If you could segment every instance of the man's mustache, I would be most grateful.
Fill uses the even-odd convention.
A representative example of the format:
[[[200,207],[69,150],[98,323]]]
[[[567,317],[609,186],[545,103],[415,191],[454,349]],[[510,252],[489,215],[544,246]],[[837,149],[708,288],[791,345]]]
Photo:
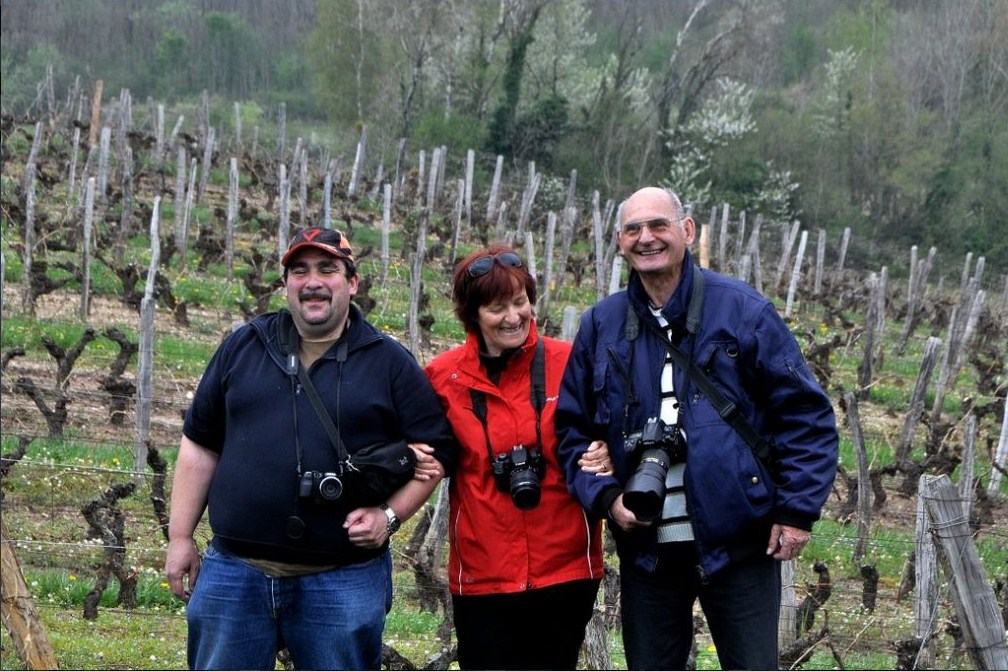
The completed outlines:
[[[324,300],[328,301],[331,300],[331,295],[325,292],[313,291],[306,291],[298,294],[299,301],[314,300]]]

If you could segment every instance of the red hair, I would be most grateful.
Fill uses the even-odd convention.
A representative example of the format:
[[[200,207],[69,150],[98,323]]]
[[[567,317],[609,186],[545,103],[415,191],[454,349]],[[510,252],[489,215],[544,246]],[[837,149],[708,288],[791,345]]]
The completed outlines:
[[[454,313],[468,332],[479,333],[478,320],[478,311],[480,307],[498,301],[509,301],[517,289],[524,288],[530,302],[535,305],[537,294],[536,281],[525,266],[513,267],[494,261],[489,272],[478,277],[471,277],[468,271],[472,263],[481,258],[492,257],[505,252],[516,253],[514,249],[504,244],[493,244],[488,247],[471,253],[455,266],[452,297],[454,302]]]

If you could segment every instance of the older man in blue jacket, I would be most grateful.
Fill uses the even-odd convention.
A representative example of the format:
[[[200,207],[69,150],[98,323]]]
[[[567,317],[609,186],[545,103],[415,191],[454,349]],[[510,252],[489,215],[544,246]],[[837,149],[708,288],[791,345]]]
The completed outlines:
[[[699,598],[722,668],[777,669],[780,561],[798,557],[831,489],[837,465],[838,438],[832,405],[808,368],[796,341],[770,301],[745,283],[697,267],[688,251],[697,230],[675,195],[655,186],[636,191],[621,206],[618,242],[631,268],[628,288],[599,302],[584,314],[561,388],[556,418],[560,455],[571,490],[591,513],[609,518],[620,561],[623,637],[628,668],[685,668],[693,638],[692,606]],[[614,477],[585,476],[577,460],[594,439],[607,440],[615,466]]]

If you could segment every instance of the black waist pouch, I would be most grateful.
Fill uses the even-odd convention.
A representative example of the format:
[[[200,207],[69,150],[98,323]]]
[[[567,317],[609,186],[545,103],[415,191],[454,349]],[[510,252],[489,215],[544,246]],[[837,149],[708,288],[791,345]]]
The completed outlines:
[[[359,505],[377,505],[387,500],[390,496],[413,478],[416,459],[414,452],[404,440],[387,443],[379,443],[362,448],[350,455],[345,472],[345,485],[348,489],[349,500]]]

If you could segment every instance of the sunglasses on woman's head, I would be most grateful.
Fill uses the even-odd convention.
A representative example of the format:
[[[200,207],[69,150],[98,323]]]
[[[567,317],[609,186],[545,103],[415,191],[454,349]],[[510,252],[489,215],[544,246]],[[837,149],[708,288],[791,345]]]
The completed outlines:
[[[522,262],[519,256],[513,252],[502,252],[495,255],[481,257],[472,262],[467,269],[467,274],[472,278],[480,277],[488,273],[492,268],[495,261],[504,266],[515,268],[522,268]]]

